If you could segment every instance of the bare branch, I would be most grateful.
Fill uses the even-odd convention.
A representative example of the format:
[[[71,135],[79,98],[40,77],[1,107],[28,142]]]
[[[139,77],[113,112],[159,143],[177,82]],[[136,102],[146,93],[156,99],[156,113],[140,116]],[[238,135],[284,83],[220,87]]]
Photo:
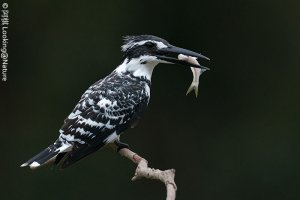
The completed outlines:
[[[174,180],[175,176],[175,170],[173,169],[162,171],[158,169],[149,168],[148,165],[148,161],[143,158],[134,152],[133,153],[130,149],[124,148],[119,151],[119,154],[129,159],[133,162],[138,165],[136,169],[134,177],[131,179],[134,181],[142,178],[155,179],[159,180],[165,184],[167,192],[167,195],[166,200],[175,200],[177,187]]]

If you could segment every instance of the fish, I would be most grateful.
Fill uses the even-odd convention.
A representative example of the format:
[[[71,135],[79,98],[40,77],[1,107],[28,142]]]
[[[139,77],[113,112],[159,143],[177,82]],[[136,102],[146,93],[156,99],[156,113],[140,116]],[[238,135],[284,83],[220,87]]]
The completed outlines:
[[[206,69],[191,67],[191,69],[193,76],[193,80],[186,93],[187,96],[193,89],[195,92],[196,97],[198,96],[198,92],[199,80],[200,75],[207,70],[208,69]],[[198,61],[197,61],[196,57],[188,56],[181,54],[179,54],[178,57],[179,60],[182,60],[191,63],[191,64],[195,64],[199,65]]]

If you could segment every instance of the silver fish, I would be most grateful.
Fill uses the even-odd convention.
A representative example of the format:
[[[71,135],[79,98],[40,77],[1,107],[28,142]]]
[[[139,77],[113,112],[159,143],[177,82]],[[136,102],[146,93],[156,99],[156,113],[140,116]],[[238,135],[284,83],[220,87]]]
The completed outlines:
[[[193,74],[193,80],[190,86],[187,91],[186,95],[190,93],[193,89],[195,92],[196,97],[198,96],[198,92],[199,78],[201,74],[205,71],[206,71],[206,69],[191,67],[191,70]],[[195,57],[188,56],[181,54],[179,54],[178,57],[179,60],[183,60],[192,64],[195,64],[200,65]]]

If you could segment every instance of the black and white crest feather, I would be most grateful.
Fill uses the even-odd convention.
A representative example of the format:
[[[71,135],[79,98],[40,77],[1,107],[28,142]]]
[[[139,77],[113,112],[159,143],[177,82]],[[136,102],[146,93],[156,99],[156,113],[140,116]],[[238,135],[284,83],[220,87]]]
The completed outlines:
[[[151,53],[156,53],[154,52],[158,49],[165,48],[170,44],[165,40],[161,38],[155,36],[149,35],[141,35],[137,36],[126,36],[123,38],[124,42],[122,46],[121,45],[121,49],[124,53],[124,58],[128,58],[129,59],[138,57],[143,54],[144,55],[151,55]],[[153,45],[149,48],[150,47],[144,44],[149,44]]]
[[[136,36],[124,36],[123,39],[123,44],[121,48],[123,52],[124,52],[130,48],[134,46],[134,44],[135,44],[142,41],[151,41],[160,42],[164,44],[170,44],[164,39],[160,38],[156,36],[150,35],[140,35]]]

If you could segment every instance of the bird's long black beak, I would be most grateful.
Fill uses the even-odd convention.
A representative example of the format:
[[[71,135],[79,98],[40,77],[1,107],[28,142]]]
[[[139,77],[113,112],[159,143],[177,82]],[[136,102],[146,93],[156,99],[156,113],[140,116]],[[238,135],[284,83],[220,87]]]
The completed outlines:
[[[188,56],[191,56],[197,58],[199,61],[199,59],[206,60],[210,60],[209,58],[201,54],[185,49],[170,45],[169,47],[157,50],[157,55],[156,55],[158,59],[172,63],[180,64],[183,65],[190,66],[198,68],[207,69],[205,70],[210,69],[201,65],[200,64],[198,65],[181,60],[178,59],[178,55],[181,54]]]

